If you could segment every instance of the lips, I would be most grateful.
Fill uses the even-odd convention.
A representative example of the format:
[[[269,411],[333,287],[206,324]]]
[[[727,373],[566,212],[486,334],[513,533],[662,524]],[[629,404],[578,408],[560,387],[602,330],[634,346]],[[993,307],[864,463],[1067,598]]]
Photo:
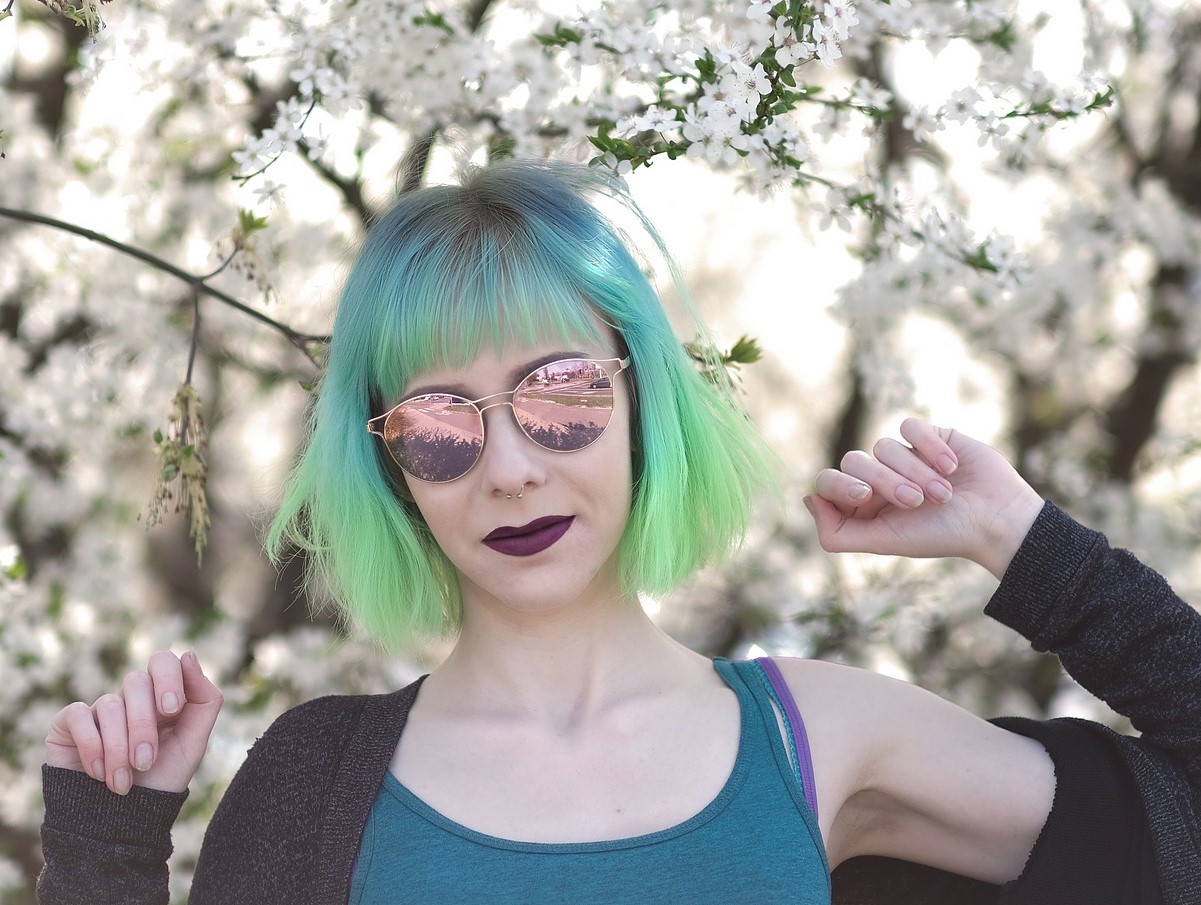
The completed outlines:
[[[529,556],[541,552],[554,544],[568,531],[574,520],[574,516],[560,516],[556,515],[539,518],[519,527],[503,526],[494,530],[483,539],[483,543],[500,553],[512,556]]]

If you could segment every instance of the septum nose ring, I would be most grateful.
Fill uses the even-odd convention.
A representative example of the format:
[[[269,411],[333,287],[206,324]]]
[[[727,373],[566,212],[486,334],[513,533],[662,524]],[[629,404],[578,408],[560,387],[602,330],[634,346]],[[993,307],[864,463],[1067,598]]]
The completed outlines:
[[[525,483],[523,482],[516,495],[517,499],[522,499],[524,490]],[[513,500],[513,494],[506,493],[506,500]]]

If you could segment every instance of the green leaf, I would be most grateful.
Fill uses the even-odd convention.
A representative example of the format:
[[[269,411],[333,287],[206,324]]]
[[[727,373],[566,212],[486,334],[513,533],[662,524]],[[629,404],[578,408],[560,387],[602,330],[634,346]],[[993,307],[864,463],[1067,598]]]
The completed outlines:
[[[761,360],[763,354],[762,349],[755,338],[743,334],[736,342],[726,355],[725,360],[732,364],[751,364]]]
[[[455,35],[454,29],[448,23],[444,15],[440,13],[427,12],[425,14],[414,17],[413,22],[414,25],[426,25],[440,29],[449,35]]]
[[[535,34],[535,38],[542,46],[551,47],[560,47],[569,44],[579,44],[583,38],[583,33],[578,30],[569,28],[560,23],[556,23],[554,31],[550,34]]]
[[[14,561],[3,570],[4,575],[11,580],[18,581],[23,580],[27,575],[27,567],[23,559],[18,556]]]
[[[986,36],[986,40],[998,47],[1006,53],[1012,53],[1017,41],[1017,36],[1012,22],[1006,22],[999,28]]]
[[[264,217],[258,217],[251,211],[244,209],[240,209],[238,214],[239,218],[239,228],[243,237],[247,237],[258,231],[265,229],[267,225],[267,219]]]
[[[161,430],[155,430],[153,437],[155,443],[160,445],[163,441],[163,435]]]

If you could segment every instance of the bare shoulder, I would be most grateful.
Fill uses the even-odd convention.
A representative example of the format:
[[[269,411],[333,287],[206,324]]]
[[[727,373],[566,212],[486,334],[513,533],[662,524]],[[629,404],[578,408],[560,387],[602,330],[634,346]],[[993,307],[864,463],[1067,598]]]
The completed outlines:
[[[871,786],[879,780],[880,768],[905,757],[909,751],[927,752],[936,747],[959,753],[984,752],[998,745],[1001,750],[1042,746],[990,724],[984,718],[913,683],[860,668],[816,660],[777,657],[775,661],[813,734],[829,734],[831,741],[841,746],[840,756],[860,765],[862,785]]]
[[[844,724],[853,734],[860,748],[867,739],[873,728],[880,726],[880,720],[895,712],[896,706],[915,706],[915,702],[931,698],[938,702],[936,695],[908,682],[879,674],[866,669],[819,660],[782,657],[773,658],[808,724],[811,720],[820,722],[827,731],[835,731]]]
[[[856,854],[881,854],[918,861],[995,882],[1016,876],[1049,810],[1055,780],[1049,756],[1037,742],[1011,733],[917,685],[857,668],[811,660],[780,658],[775,661],[799,706],[810,738],[819,798],[825,797],[822,826],[833,865]]]

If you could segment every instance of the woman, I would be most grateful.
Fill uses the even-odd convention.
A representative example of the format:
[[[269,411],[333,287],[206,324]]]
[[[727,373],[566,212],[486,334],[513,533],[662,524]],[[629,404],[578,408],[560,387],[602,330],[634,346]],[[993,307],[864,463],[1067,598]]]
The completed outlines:
[[[995,451],[962,435],[910,419],[901,435],[822,473],[808,502],[825,549],[971,558],[1005,581],[990,607],[1128,711],[1150,736],[1087,775],[1120,805],[1111,818],[1137,847],[1121,859],[1085,852],[1064,862],[1062,838],[1090,838],[1091,822],[1063,814],[1089,795],[1073,793],[1072,752],[1038,728],[991,725],[918,688],[863,671],[812,661],[712,662],[661,633],[637,605],[637,593],[670,588],[738,543],[755,494],[770,484],[769,458],[722,386],[703,377],[682,350],[637,263],[585,195],[613,189],[597,171],[510,162],[476,172],[463,187],[429,188],[403,198],[370,233],[344,287],[310,437],[268,542],[277,556],[288,541],[304,547],[344,613],[389,649],[426,633],[457,632],[455,649],[429,676],[390,695],[322,698],[288,711],[256,743],[211,821],[192,887],[192,903],[552,901],[831,901],[830,868],[849,867],[839,901],[883,901],[880,883],[990,901],[1043,902],[1056,884],[1075,889],[1120,859],[1123,879],[1176,905],[1190,896],[1188,845],[1198,827],[1189,803],[1201,766],[1200,618],[1146,569],[1125,561],[1041,499]],[[63,708],[46,737],[43,903],[164,902],[170,827],[202,756],[222,699],[193,656],[158,652],[114,694]],[[1152,774],[1180,795],[1181,806],[1148,831],[1141,803]]]

